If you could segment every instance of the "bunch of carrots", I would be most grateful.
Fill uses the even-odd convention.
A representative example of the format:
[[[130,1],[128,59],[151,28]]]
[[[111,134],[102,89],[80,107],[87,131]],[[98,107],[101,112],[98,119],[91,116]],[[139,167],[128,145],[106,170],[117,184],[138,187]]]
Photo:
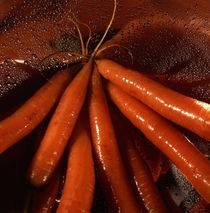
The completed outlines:
[[[58,213],[73,212],[90,212],[94,196],[95,176],[95,167],[99,172],[101,181],[106,186],[104,190],[113,212],[135,213],[140,212],[150,212],[165,213],[170,211],[162,198],[154,179],[154,175],[146,162],[138,152],[133,139],[129,133],[132,128],[131,123],[149,139],[185,176],[205,201],[210,202],[210,162],[172,123],[179,125],[191,131],[205,139],[210,140],[210,105],[206,103],[185,96],[163,86],[159,83],[138,72],[124,67],[110,60],[98,58],[101,44],[107,33],[113,21],[116,9],[116,0],[114,10],[110,23],[104,35],[92,54],[88,57],[88,48],[83,44],[83,54],[88,60],[73,80],[69,69],[57,73],[40,89],[13,114],[0,122],[0,153],[2,153],[31,132],[39,125],[57,103],[56,109],[52,117],[42,140],[32,160],[28,173],[28,180],[34,187],[41,187],[47,185],[45,192],[38,199],[34,208],[34,212],[50,212],[55,201],[56,195],[59,189],[60,162],[66,147],[68,152],[68,159],[65,182],[62,190],[61,197],[57,210]],[[107,100],[107,95],[128,120],[124,119],[120,113],[110,109],[110,104]],[[81,33],[77,27],[82,42]],[[74,25],[78,26],[75,20]]]

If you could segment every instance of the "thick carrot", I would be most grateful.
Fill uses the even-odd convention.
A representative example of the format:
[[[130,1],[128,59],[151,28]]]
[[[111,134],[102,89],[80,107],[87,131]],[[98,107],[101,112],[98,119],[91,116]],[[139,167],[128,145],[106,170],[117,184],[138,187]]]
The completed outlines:
[[[70,147],[68,161],[66,177],[63,192],[62,190],[62,195],[57,212],[58,213],[71,213],[90,212],[91,210],[94,194],[95,176],[94,169],[94,165],[92,157],[91,142],[87,127],[84,124],[84,120],[80,120],[77,124],[73,133],[72,137],[70,141]],[[82,198],[85,196],[85,199]]]
[[[102,174],[106,179],[109,183],[107,187],[109,187],[112,194],[112,201],[117,209],[114,211],[125,212],[125,213],[129,212],[131,213],[140,212],[133,192],[132,192],[130,183],[127,176],[126,171],[124,167],[117,143],[110,116],[108,107],[102,86],[101,80],[99,74],[95,68],[92,78],[90,93],[90,102],[89,109],[90,123],[94,148],[97,162],[98,162],[99,168],[103,174]]]
[[[131,133],[131,127],[129,123],[124,119],[116,112],[113,115],[115,119],[114,118],[114,123],[119,136],[120,135],[121,135],[120,144],[123,154],[124,152],[125,159],[129,167],[132,174],[131,174],[133,181],[135,184],[138,191],[140,200],[142,199],[146,208],[149,212],[160,213],[164,213],[168,212],[160,193],[159,192],[157,187],[154,182],[152,174],[148,167],[146,163],[143,159],[139,154],[135,146]]]
[[[108,86],[108,90],[112,100],[117,105],[120,110],[137,128],[141,130],[148,139],[153,143],[176,165],[192,184],[195,188],[204,198],[206,200],[210,203],[210,163],[198,149],[174,127],[166,120],[154,111],[134,98],[128,95],[119,88],[113,84],[109,83]]]
[[[0,122],[0,153],[4,152],[8,148],[16,143],[31,132],[46,116],[58,100],[62,94],[65,88],[70,81],[71,78],[69,73],[67,71],[63,71],[56,74],[28,100],[14,113],[10,116]]]
[[[46,183],[49,179],[61,158],[67,143],[70,137],[75,124],[85,99],[87,87],[89,80],[90,74],[92,70],[92,61],[89,61],[82,69],[77,75],[65,91],[51,120],[48,127],[43,139],[32,161],[29,172],[29,179],[31,183],[35,186],[40,186]]]
[[[189,97],[185,96],[165,87],[159,83],[151,79],[140,73],[126,68],[112,61],[108,60],[98,60],[97,63],[99,71],[105,78],[111,81],[116,84],[126,92],[144,103],[163,116],[172,121],[188,129],[202,137],[210,141],[210,105],[207,103],[199,101]]]

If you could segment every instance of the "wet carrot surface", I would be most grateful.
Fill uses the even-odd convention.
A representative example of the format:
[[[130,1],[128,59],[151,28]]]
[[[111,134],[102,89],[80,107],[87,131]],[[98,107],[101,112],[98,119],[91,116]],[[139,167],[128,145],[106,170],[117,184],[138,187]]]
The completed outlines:
[[[94,194],[95,176],[94,165],[92,155],[90,134],[83,118],[77,124],[73,133],[70,143],[69,151],[68,156],[68,163],[66,172],[66,176],[61,198],[57,211],[59,213],[71,212],[73,213],[86,212],[90,212],[92,206]],[[83,197],[86,199],[81,199]]]
[[[188,129],[206,139],[210,141],[210,135],[209,131],[210,125],[210,104],[196,100],[178,93],[165,87],[142,74],[135,71],[130,70],[110,60],[102,60],[97,62],[98,68],[100,73],[106,78],[116,84],[129,94],[130,94],[144,103],[168,119]]]
[[[166,213],[168,210],[155,183],[151,172],[145,161],[143,159],[139,154],[135,145],[131,132],[131,125],[120,115],[118,111],[114,110],[112,114],[114,118],[115,129],[117,129],[120,147],[124,156],[124,160],[127,164],[127,166],[131,173],[131,177],[136,186],[137,190],[139,194],[139,200],[142,200],[148,212]],[[128,131],[123,131],[126,129]]]
[[[109,83],[108,86],[109,93],[111,97],[114,102],[125,116],[128,117],[131,122],[144,133],[146,137],[160,149],[183,173],[201,195],[210,203],[210,191],[208,188],[210,185],[210,164],[207,158],[194,146],[190,142],[187,138],[186,138],[167,121],[158,114],[143,104],[132,97],[128,95],[119,88],[113,84]],[[192,159],[192,155],[194,156]]]
[[[54,207],[55,207],[56,201],[57,196],[59,192],[59,187],[61,180],[61,174],[63,174],[59,171],[57,171],[57,172],[52,178],[50,181],[50,183],[42,189],[37,190],[33,192],[32,197],[32,205],[30,208],[32,213],[48,213],[52,212]]]
[[[90,104],[89,108],[90,118],[90,123],[92,135],[93,145],[96,155],[96,157],[101,169],[106,177],[109,183],[111,188],[112,194],[117,209],[122,212],[140,212],[133,193],[131,189],[127,175],[124,167],[122,161],[116,139],[108,109],[99,74],[98,74],[96,69],[95,69],[92,77],[90,95]]]
[[[61,158],[67,143],[73,130],[75,124],[78,117],[84,101],[86,93],[88,83],[89,79],[92,69],[92,62],[90,62],[83,67],[83,68],[74,79],[65,91],[53,116],[43,139],[32,161],[29,173],[29,179],[33,185],[38,186],[45,184],[49,179],[58,164],[58,163]]]
[[[40,89],[25,103],[13,114],[0,122],[0,153],[1,153],[16,143],[21,139],[32,131],[46,116],[55,104],[59,99],[68,83],[69,83],[71,78],[69,73],[65,71],[57,74],[51,79]],[[44,105],[44,107],[39,107]]]

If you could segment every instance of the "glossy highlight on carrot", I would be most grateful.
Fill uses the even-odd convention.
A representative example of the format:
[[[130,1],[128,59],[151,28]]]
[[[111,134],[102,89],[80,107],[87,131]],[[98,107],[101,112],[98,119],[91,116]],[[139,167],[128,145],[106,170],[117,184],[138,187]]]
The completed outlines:
[[[59,187],[62,177],[61,179],[62,173],[60,167],[56,172],[55,174],[50,181],[48,185],[47,185],[43,188],[38,190],[33,193],[32,206],[30,212],[33,213],[51,213],[55,205],[57,196],[59,191]]]
[[[190,130],[200,136],[210,141],[210,106],[208,103],[202,102],[192,98],[183,95],[170,89],[165,87],[159,83],[155,81],[136,71],[130,70],[110,60],[103,59],[105,60],[98,60],[97,64],[99,72],[107,79],[111,81],[122,89],[127,93],[133,96],[144,103],[163,116],[172,121]]]
[[[42,141],[32,161],[29,172],[29,181],[35,186],[40,186],[45,184],[49,179],[56,167],[58,163],[61,158],[68,141],[70,137],[72,132],[85,99],[87,87],[92,69],[92,61],[89,61],[76,76],[71,83],[67,88],[62,96],[57,108],[50,121],[49,125]]]
[[[143,159],[139,154],[135,146],[131,133],[131,127],[129,123],[116,111],[113,115],[115,118],[115,127],[118,131],[118,135],[121,135],[121,138],[119,142],[121,147],[121,149],[124,154],[125,161],[126,161],[129,167],[132,174],[131,174],[133,181],[135,184],[139,195],[139,199],[142,200],[148,212],[161,213],[167,213],[168,211],[167,207],[166,207],[159,191],[153,179],[153,176],[146,163]]]
[[[16,143],[35,129],[47,115],[52,108],[59,99],[71,79],[71,77],[68,71],[63,71],[56,74],[43,86],[15,112],[10,116],[0,122],[0,154]]]
[[[92,77],[90,92],[90,98],[89,113],[91,130],[92,136],[93,146],[98,164],[103,176],[105,177],[109,183],[107,187],[109,187],[111,191],[112,195],[112,202],[114,202],[116,211],[127,213],[126,212],[136,213],[134,212],[141,212],[137,204],[134,194],[131,189],[131,186],[128,179],[122,160],[117,143],[110,116],[108,107],[103,89],[101,80],[96,68],[95,67]]]
[[[132,138],[133,143],[134,143],[139,155],[146,163],[152,174],[154,182],[155,181],[156,182],[160,176],[164,174],[168,171],[169,167],[169,161],[158,148],[153,145],[143,134],[132,125],[130,123],[129,128],[129,137]],[[121,131],[124,132],[126,131]]]
[[[85,123],[84,118],[77,123],[77,124],[73,133],[72,137],[70,141],[70,147],[68,157],[68,162],[65,181],[64,187],[62,193],[61,199],[56,213],[72,213],[87,212],[91,212],[91,210],[94,194],[95,176],[94,165],[92,156],[92,152],[90,136],[87,126],[83,123]]]
[[[165,154],[177,167],[186,177],[206,201],[210,202],[210,163],[200,151],[186,138],[174,127],[166,120],[154,111],[148,107],[127,94],[115,85],[111,83],[108,83],[108,89],[110,96],[113,101],[124,115],[139,129],[143,132],[145,136]]]

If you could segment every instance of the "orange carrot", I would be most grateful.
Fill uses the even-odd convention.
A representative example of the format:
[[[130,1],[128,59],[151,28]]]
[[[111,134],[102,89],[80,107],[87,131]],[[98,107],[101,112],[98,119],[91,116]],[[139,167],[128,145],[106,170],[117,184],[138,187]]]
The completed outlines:
[[[95,175],[94,170],[94,165],[92,157],[91,144],[90,137],[87,128],[84,124],[84,120],[82,121],[80,120],[77,124],[73,133],[71,140],[68,161],[67,172],[63,192],[62,190],[62,195],[57,212],[58,213],[65,213],[90,212],[91,210],[94,194]]]
[[[141,130],[148,139],[152,142],[176,165],[192,184],[195,188],[204,198],[206,200],[210,203],[210,163],[200,151],[186,138],[174,127],[166,120],[158,114],[148,107],[143,104],[132,97],[128,95],[119,88],[113,84],[109,83],[108,86],[108,90],[112,100],[117,105],[120,110],[137,128]]]
[[[109,183],[107,187],[109,187],[112,194],[112,201],[117,209],[116,212],[129,212],[133,213],[141,211],[140,210],[135,199],[134,193],[132,192],[130,184],[122,161],[117,143],[110,116],[109,111],[106,100],[103,90],[101,80],[99,74],[95,68],[92,78],[90,94],[90,104],[89,109],[90,123],[94,148],[99,168],[101,171],[103,176]]]
[[[0,122],[0,153],[4,152],[8,148],[16,143],[31,132],[46,116],[58,100],[62,94],[65,88],[70,81],[71,77],[65,70],[56,74],[28,100],[13,114]]]
[[[150,142],[147,138],[145,138],[141,132],[137,130],[132,127],[130,131],[130,133],[132,136],[134,142],[139,154],[142,158],[147,164],[152,174],[154,182],[155,181],[156,182],[161,175],[167,173],[168,169],[169,169],[170,165],[168,158],[166,158],[160,150],[151,143]]]
[[[85,99],[87,87],[92,69],[92,61],[89,61],[82,69],[67,88],[64,93],[52,118],[42,141],[32,161],[29,172],[29,179],[31,183],[35,186],[40,186],[46,183],[49,179],[61,158],[67,143],[70,137],[75,124]]]
[[[33,200],[31,210],[32,213],[51,213],[55,205],[56,201],[56,196],[58,195],[59,189],[59,185],[61,180],[61,176],[62,174],[60,170],[58,170],[54,176],[53,176],[48,185],[47,185],[42,189],[40,189],[34,192],[33,196]]]
[[[134,143],[139,155],[146,163],[152,174],[154,182],[155,181],[156,182],[160,176],[166,173],[167,173],[168,169],[169,169],[170,165],[168,158],[153,144],[137,129],[132,125],[129,125],[129,137],[132,138],[133,143]],[[122,131],[120,132],[124,132],[126,131]]]
[[[98,60],[97,63],[99,71],[104,77],[120,87],[126,92],[144,103],[163,116],[172,121],[188,129],[202,137],[210,141],[210,105],[204,102],[199,101],[189,97],[185,96],[165,87],[159,83],[149,78],[142,74],[135,71],[130,70],[112,61],[108,60]]]
[[[164,213],[168,212],[168,211],[155,184],[151,172],[148,167],[146,163],[139,154],[134,144],[134,142],[130,132],[131,127],[129,123],[119,115],[116,111],[113,115],[115,119],[115,126],[119,135],[121,135],[120,143],[123,154],[124,152],[125,160],[129,167],[132,174],[131,175],[134,182],[138,191],[140,200],[142,199],[146,208],[149,212],[160,213]]]

